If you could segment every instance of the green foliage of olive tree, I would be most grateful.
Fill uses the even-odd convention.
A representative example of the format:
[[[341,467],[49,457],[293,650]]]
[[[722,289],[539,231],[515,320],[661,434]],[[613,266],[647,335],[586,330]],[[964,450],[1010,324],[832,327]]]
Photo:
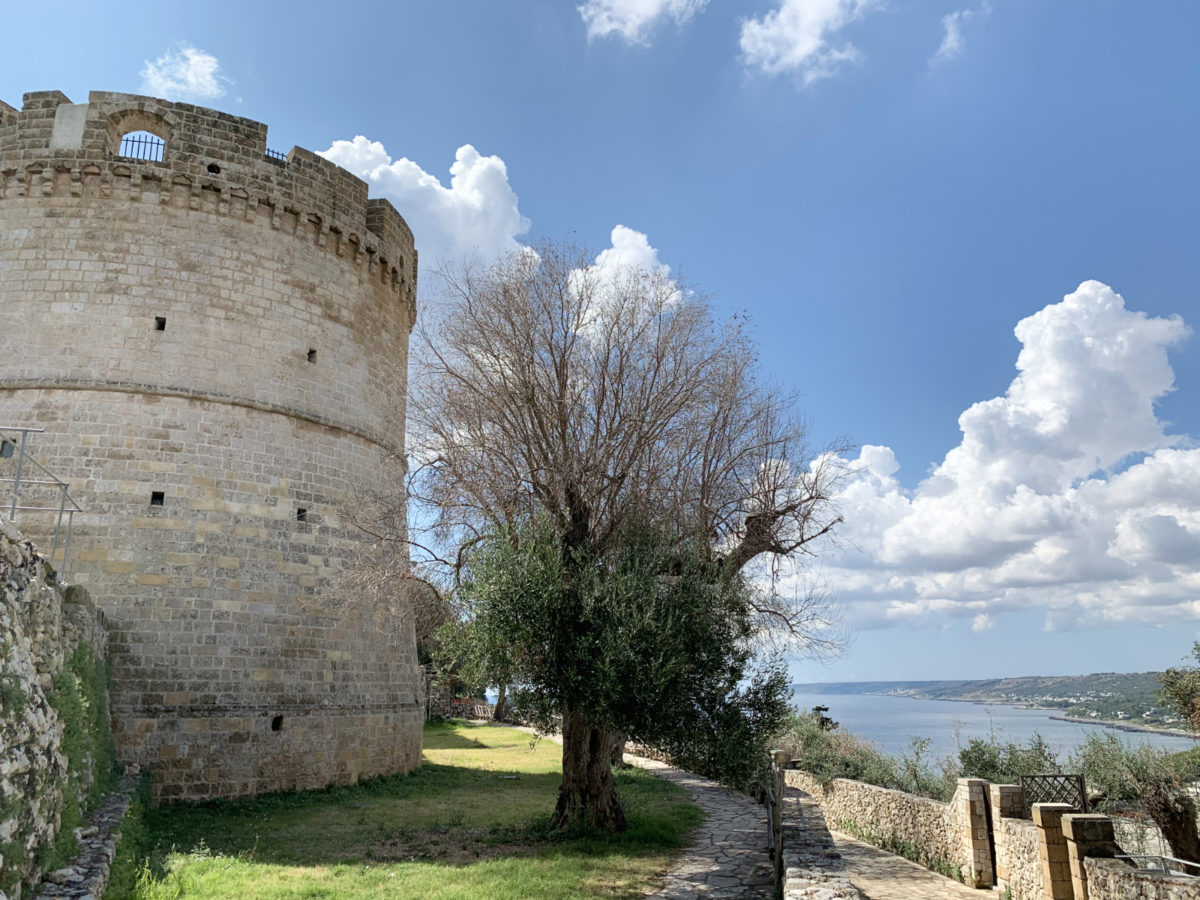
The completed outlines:
[[[1200,669],[1195,666],[1177,666],[1168,669],[1157,677],[1162,686],[1159,695],[1160,703],[1184,719],[1190,729],[1200,731]],[[1194,642],[1191,656],[1200,664],[1200,642]]]
[[[688,563],[656,557],[667,568],[657,575],[683,578],[722,598],[738,583],[734,576],[756,568],[766,588],[746,591],[729,629],[784,636],[801,652],[818,653],[836,646],[828,601],[789,566],[804,559],[840,522],[832,503],[842,471],[837,449],[813,452],[792,397],[765,384],[756,372],[756,352],[739,317],[718,322],[705,298],[679,285],[660,270],[597,265],[575,248],[544,244],[490,267],[443,274],[445,302],[426,322],[416,351],[409,416],[413,459],[407,497],[429,531],[410,540],[420,565],[443,564],[455,579],[464,573],[473,548],[517,539],[530,521],[549,530],[557,562],[544,576],[562,581],[567,627],[540,616],[541,633],[521,627],[510,648],[553,663],[538,695],[555,704],[562,721],[564,778],[555,823],[565,827],[581,820],[605,828],[621,827],[609,766],[622,733],[609,725],[634,717],[617,694],[586,687],[571,666],[597,661],[589,675],[601,686],[616,672],[632,694],[645,694],[638,679],[658,664],[658,645],[650,638],[617,651],[580,645],[575,630],[589,597],[615,598],[592,583],[597,572],[612,578],[640,529],[650,529]],[[675,722],[678,729],[714,722],[712,713]],[[539,608],[514,601],[507,607],[515,617]],[[499,618],[483,616],[487,629],[507,627]],[[616,707],[602,713],[594,689]],[[710,651],[695,641],[688,652],[701,658]],[[649,633],[624,620],[631,636]],[[646,612],[662,621],[666,610]]]
[[[982,778],[994,783],[1005,784],[1017,784],[1022,776],[1028,776],[1060,772],[1057,755],[1040,734],[1034,733],[1025,745],[1014,742],[1002,742],[993,738],[972,738],[959,752],[959,769],[961,777]]]
[[[1173,855],[1181,859],[1200,862],[1200,837],[1197,832],[1197,811],[1195,803],[1186,789],[1192,773],[1186,767],[1188,756],[1145,745],[1133,747],[1124,743],[1115,735],[1090,734],[1072,759],[1072,766],[1083,773],[1090,789],[1103,792],[1107,806],[1118,808],[1134,808],[1148,816],[1161,829]]]
[[[604,732],[616,732],[667,750],[686,764],[733,783],[746,784],[756,772],[756,761],[766,759],[767,741],[787,711],[786,676],[779,665],[755,669],[752,650],[754,592],[740,572],[712,575],[700,554],[682,550],[652,528],[627,528],[613,553],[601,555],[579,547],[564,557],[557,532],[545,516],[538,516],[484,541],[469,554],[460,593],[471,617],[461,631],[473,645],[469,655],[493,671],[501,671],[525,689],[525,712],[546,729],[566,706]],[[608,760],[595,753],[576,757],[600,771],[564,766],[563,804],[597,780],[605,790],[590,803],[616,802]],[[620,824],[624,817],[619,805],[602,810],[602,819]]]

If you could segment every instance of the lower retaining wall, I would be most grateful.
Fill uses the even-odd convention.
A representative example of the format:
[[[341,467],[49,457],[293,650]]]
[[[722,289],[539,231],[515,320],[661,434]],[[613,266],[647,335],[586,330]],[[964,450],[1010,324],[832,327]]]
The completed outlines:
[[[62,863],[75,846],[71,829],[80,824],[82,810],[97,802],[112,773],[113,753],[108,723],[104,618],[81,589],[60,587],[31,543],[24,540],[14,526],[0,518],[0,896],[14,900],[47,869]]]
[[[825,785],[805,772],[790,770],[785,773],[788,786],[805,791],[819,803],[830,827],[853,835],[972,886],[985,887],[993,883],[994,877],[987,837],[985,782],[975,779],[961,779],[952,801],[947,803],[846,779],[835,779]]]
[[[1166,875],[1142,869],[1135,869],[1117,860],[1089,858],[1084,861],[1089,900],[1200,900],[1200,879]]]

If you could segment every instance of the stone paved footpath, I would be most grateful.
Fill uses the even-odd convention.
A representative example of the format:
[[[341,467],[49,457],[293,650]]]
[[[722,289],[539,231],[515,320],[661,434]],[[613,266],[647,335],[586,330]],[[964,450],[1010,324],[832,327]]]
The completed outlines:
[[[830,831],[836,849],[841,855],[852,884],[858,888],[865,900],[956,900],[991,896],[989,891],[970,888],[950,878],[940,875],[902,857],[892,854],[844,834]]]
[[[806,792],[789,788],[785,805],[785,822],[789,827],[785,836],[789,869],[788,897],[840,900],[857,897],[863,900],[962,900],[990,896],[990,892],[973,889],[908,860],[839,832],[829,830],[819,804]]]
[[[705,820],[695,831],[692,842],[683,852],[673,868],[663,876],[663,886],[648,897],[664,900],[758,900],[773,897],[772,868],[766,847],[767,839],[765,809],[745,796],[729,790],[710,780],[662,762],[626,753],[625,761],[681,786],[705,813]],[[561,743],[559,735],[544,735],[545,739]],[[525,731],[535,733],[533,729],[521,727]]]
[[[729,790],[710,780],[661,762],[626,754],[626,761],[684,788],[705,813],[705,819],[694,834],[692,843],[686,848],[676,864],[664,877],[664,886],[649,897],[673,900],[726,900],[773,897],[772,868],[766,847],[768,841],[765,809],[744,795]]]

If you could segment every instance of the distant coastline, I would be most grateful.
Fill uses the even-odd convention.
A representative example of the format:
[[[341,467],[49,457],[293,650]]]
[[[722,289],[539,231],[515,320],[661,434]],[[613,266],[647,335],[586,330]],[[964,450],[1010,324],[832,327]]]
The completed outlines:
[[[1200,740],[1200,735],[1185,730],[1135,723],[1124,720],[1112,720],[1064,715],[1047,715],[1050,720],[1099,726],[1126,732],[1140,732]],[[883,691],[870,691],[863,694],[875,696],[890,696],[905,699],[932,699],[942,702],[962,702],[980,705],[1001,705],[1019,709],[1042,711],[1050,713],[1063,711],[1057,707],[1044,707],[1033,704],[1008,702],[967,697],[919,697],[912,694]]]
[[[1159,672],[1138,673],[1099,673],[1077,676],[1025,676],[978,680],[930,681],[878,681],[793,684],[792,688],[803,693],[834,697],[853,694],[1003,706],[1042,712],[1051,720],[1196,741],[1200,736],[1182,727],[1161,712],[1158,701]]]
[[[1126,721],[1113,721],[1071,716],[1056,716],[1052,715],[1047,718],[1059,721],[1096,725],[1128,732],[1142,732],[1162,735],[1200,740],[1200,735],[1184,730],[1167,728],[1159,726],[1150,726],[1130,723]]]
[[[1078,750],[1090,736],[1116,735],[1118,730],[1127,730],[1120,740],[1135,746],[1148,745],[1174,752],[1194,751],[1200,746],[1195,735],[1166,732],[1162,722],[1113,721],[1113,717],[1100,718],[1035,698],[994,698],[964,697],[958,690],[938,698],[881,690],[874,684],[875,690],[834,693],[797,688],[791,703],[800,712],[819,705],[829,708],[826,715],[839,723],[843,731],[872,742],[894,757],[908,753],[913,737],[931,739],[930,758],[955,757],[975,738],[1024,746],[1036,734],[1062,758]],[[955,697],[951,702],[930,702]]]
[[[1047,715],[1050,720],[1099,726],[1126,732],[1140,732],[1200,740],[1200,735],[1193,732],[1156,725],[1145,725],[1124,720],[1113,720],[1065,715]],[[934,699],[944,702],[967,702],[980,705],[1006,705],[1014,708],[1041,711],[1051,713],[1064,711],[1056,707],[1045,707],[1032,704],[1015,703],[963,697],[939,697],[923,699]],[[871,692],[876,696],[894,696],[912,699],[917,699],[909,695],[883,692]]]

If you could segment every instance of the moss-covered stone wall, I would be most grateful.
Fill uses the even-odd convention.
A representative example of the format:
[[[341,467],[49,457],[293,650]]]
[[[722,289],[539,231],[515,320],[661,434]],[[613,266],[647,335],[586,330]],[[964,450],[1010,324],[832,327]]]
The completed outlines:
[[[114,753],[108,710],[107,642],[103,614],[93,606],[85,590],[61,585],[36,549],[12,524],[0,519],[0,899],[17,900],[40,875],[63,864],[74,853],[77,829],[85,812],[97,803],[113,781]]]

